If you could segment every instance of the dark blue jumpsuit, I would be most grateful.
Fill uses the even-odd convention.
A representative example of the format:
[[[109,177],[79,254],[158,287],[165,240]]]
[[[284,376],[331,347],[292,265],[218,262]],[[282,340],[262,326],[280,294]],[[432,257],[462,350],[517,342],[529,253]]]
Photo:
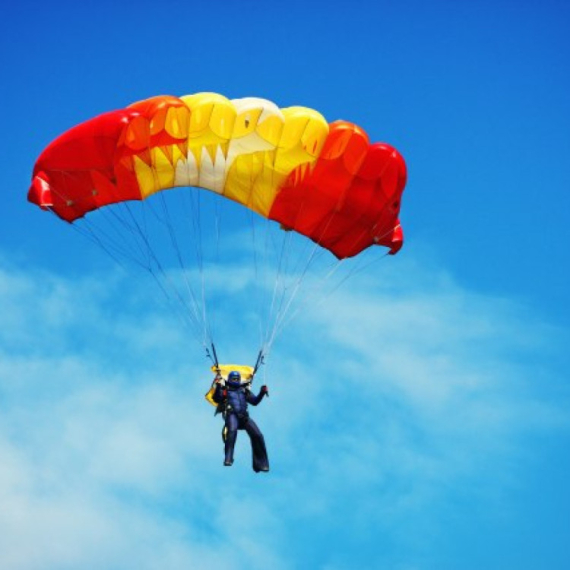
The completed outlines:
[[[229,383],[225,388],[218,383],[213,396],[215,402],[224,406],[224,413],[226,433],[225,440],[225,463],[232,465],[235,445],[238,430],[245,430],[250,437],[252,449],[253,468],[256,472],[269,470],[269,465],[265,443],[263,435],[254,421],[249,416],[248,409],[248,403],[256,407],[266,394],[262,391],[255,397],[245,386],[233,386]]]

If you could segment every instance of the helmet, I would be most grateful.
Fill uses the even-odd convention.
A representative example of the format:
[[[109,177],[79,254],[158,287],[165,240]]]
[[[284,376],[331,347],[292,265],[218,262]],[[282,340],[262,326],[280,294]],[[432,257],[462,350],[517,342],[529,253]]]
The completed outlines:
[[[227,381],[229,389],[236,389],[240,387],[241,385],[241,376],[239,372],[235,371],[231,371],[228,376],[228,381]]]

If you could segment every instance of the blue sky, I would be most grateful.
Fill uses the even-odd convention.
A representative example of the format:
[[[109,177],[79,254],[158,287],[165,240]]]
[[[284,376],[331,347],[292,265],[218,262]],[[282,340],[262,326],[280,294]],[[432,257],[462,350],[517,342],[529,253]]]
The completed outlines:
[[[568,369],[570,315],[568,293],[570,150],[568,7],[562,2],[452,2],[270,3],[107,3],[22,3],[6,8],[1,22],[4,204],[0,234],[0,567],[17,570],[234,568],[319,569],[377,568],[398,570],[538,568],[561,569],[570,565]],[[273,470],[265,477],[251,472],[247,440],[240,434],[235,466],[223,469],[219,422],[203,399],[210,377],[202,350],[143,273],[124,271],[81,235],[25,201],[33,164],[45,145],[68,128],[95,115],[156,94],[180,95],[213,90],[229,97],[260,96],[284,106],[299,104],[319,109],[330,122],[340,117],[362,125],[374,140],[390,142],[404,154],[410,172],[401,214],[406,240],[402,251],[355,274],[321,304],[308,293],[297,317],[275,343],[262,375],[272,395],[252,412],[266,435]],[[242,270],[241,253],[227,245],[209,271],[216,341],[221,354],[237,361],[252,358],[259,346],[257,327],[251,326],[253,273]],[[226,244],[240,243],[242,229],[225,222]],[[226,210],[221,221],[233,220],[234,211]]]

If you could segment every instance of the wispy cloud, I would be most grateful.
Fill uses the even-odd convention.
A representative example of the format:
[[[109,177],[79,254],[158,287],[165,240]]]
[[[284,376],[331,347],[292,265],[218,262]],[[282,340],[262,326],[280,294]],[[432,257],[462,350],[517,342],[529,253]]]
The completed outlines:
[[[245,434],[239,435],[236,465],[231,470],[221,467],[221,423],[203,399],[210,378],[200,347],[191,348],[184,329],[149,300],[146,288],[113,272],[105,280],[96,275],[71,280],[4,264],[0,273],[1,402],[0,407],[0,566],[17,569],[74,568],[294,568],[306,562],[310,567],[346,568],[370,553],[377,532],[387,541],[405,546],[410,557],[397,563],[412,568],[416,558],[438,534],[456,496],[471,497],[492,507],[496,490],[513,484],[524,461],[524,437],[531,431],[567,433],[568,425],[560,403],[548,396],[547,386],[561,387],[548,357],[558,353],[567,333],[540,321],[529,309],[515,302],[465,290],[443,271],[403,263],[379,273],[362,273],[324,303],[301,315],[279,341],[260,379],[270,385],[271,397],[252,412],[267,438],[273,471],[267,476],[252,473]],[[256,333],[240,329],[240,350],[255,346]],[[229,345],[232,331],[223,331],[222,345]],[[234,302],[240,307],[239,291],[234,292]]]

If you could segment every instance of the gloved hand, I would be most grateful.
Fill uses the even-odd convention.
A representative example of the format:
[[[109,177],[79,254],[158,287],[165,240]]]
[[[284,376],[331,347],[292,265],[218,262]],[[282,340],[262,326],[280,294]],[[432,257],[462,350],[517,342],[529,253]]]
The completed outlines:
[[[266,385],[262,385],[260,390],[262,394],[269,396],[269,394],[268,387]]]

